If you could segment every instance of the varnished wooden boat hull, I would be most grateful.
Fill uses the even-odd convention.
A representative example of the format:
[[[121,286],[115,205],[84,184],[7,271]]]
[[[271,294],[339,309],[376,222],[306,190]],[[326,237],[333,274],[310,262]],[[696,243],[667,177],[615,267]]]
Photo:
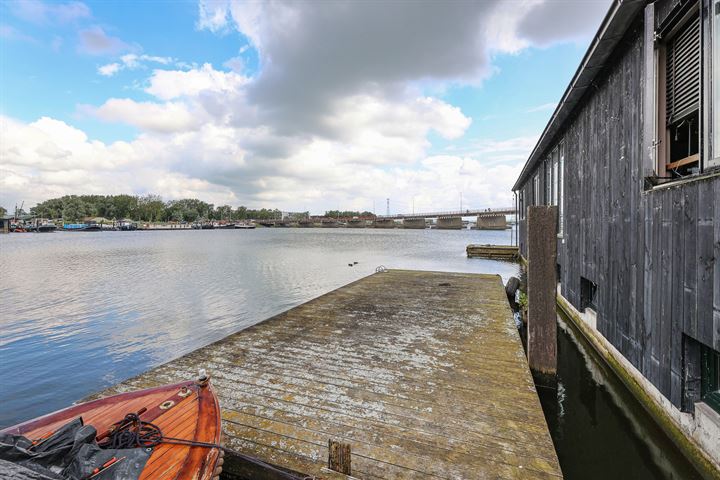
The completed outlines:
[[[220,412],[218,401],[211,385],[201,386],[193,381],[125,393],[80,404],[4,429],[6,433],[19,434],[31,439],[41,438],[74,418],[82,417],[85,424],[94,426],[99,434],[108,430],[111,425],[123,419],[126,414],[139,412],[142,408],[148,409],[140,417],[142,421],[151,422],[160,428],[164,436],[219,445],[221,437]],[[210,480],[219,473],[218,460],[221,456],[221,449],[202,446],[191,446],[163,443],[155,448],[140,476],[141,480],[169,479],[182,480],[187,479]]]

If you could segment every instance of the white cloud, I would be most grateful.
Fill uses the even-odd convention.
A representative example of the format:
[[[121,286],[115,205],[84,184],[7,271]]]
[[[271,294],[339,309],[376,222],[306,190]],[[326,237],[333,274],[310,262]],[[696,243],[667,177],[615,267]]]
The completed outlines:
[[[245,68],[245,63],[241,56],[237,56],[229,59],[223,63],[223,66],[229,69],[238,74],[242,74]]]
[[[547,111],[553,111],[557,106],[557,102],[549,102],[551,103],[546,103],[538,105],[537,105],[526,110],[527,114],[528,113]]]
[[[60,23],[66,23],[91,17],[91,10],[83,3],[78,1],[66,2],[45,2],[38,0],[17,0],[7,2],[7,4],[14,15],[19,18],[37,24]]]
[[[85,109],[100,119],[110,122],[120,122],[129,124],[146,130],[164,133],[191,130],[197,127],[199,119],[190,112],[184,104],[170,102],[161,104],[150,102],[138,102],[128,99],[121,99],[111,98],[98,108]]]
[[[232,72],[225,72],[214,70],[210,64],[205,64],[198,69],[192,69],[188,71],[168,70],[155,70],[150,79],[150,83],[145,91],[163,100],[168,100],[183,97],[192,97],[204,92],[212,94],[223,94],[236,92],[248,82],[247,78]]]
[[[98,68],[98,74],[109,77],[114,75],[122,69],[121,64],[117,63],[111,63],[102,66]]]
[[[92,55],[111,55],[130,50],[132,47],[118,38],[107,34],[101,26],[94,26],[89,28],[83,29],[78,32],[79,38],[78,49],[80,52]]]
[[[156,66],[145,83],[145,92],[155,98],[152,102],[112,97],[99,106],[86,106],[79,109],[104,121],[131,124],[141,131],[133,141],[108,144],[88,139],[83,132],[57,120],[45,118],[29,124],[3,118],[0,147],[0,202],[11,202],[20,195],[30,202],[65,193],[158,193],[167,199],[194,196],[214,202],[321,212],[326,208],[371,209],[373,200],[391,197],[394,210],[409,209],[414,196],[416,210],[457,208],[461,191],[467,208],[510,204],[512,184],[536,140],[535,136],[506,139],[464,139],[472,120],[460,108],[427,93],[458,83],[476,85],[493,72],[491,56],[500,52],[513,54],[532,45],[542,46],[591,34],[592,27],[564,26],[582,12],[572,7],[548,32],[526,20],[530,12],[538,16],[557,9],[549,2],[530,0],[518,2],[428,3],[417,4],[358,2],[342,3],[201,1],[197,27],[220,33],[235,29],[250,41],[260,60],[259,73],[245,77],[245,50],[224,65],[232,71],[216,70],[211,64],[180,66],[176,59],[141,54],[96,26],[82,44],[87,53],[115,55],[116,61],[98,67],[99,74],[110,76],[124,69]],[[441,155],[430,155],[433,135],[459,143]]]
[[[176,60],[171,57],[154,56],[144,54],[140,55],[131,53],[120,56],[119,62],[109,63],[98,68],[98,74],[105,76],[113,76],[122,70],[129,69],[131,70],[143,67],[145,63],[155,63],[165,65],[176,64]]]
[[[205,0],[198,3],[199,5],[197,27],[199,29],[206,29],[216,33],[224,31],[227,27],[228,21],[228,2],[225,0]]]
[[[20,31],[16,28],[12,26],[2,24],[4,25],[0,25],[0,38],[8,40],[16,40],[35,44],[39,43],[37,39]]]

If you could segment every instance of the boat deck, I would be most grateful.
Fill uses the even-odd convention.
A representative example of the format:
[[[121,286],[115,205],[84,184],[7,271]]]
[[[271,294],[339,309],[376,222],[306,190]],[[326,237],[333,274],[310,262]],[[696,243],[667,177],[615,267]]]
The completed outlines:
[[[347,478],[328,469],[328,440],[350,444],[352,476],[360,478],[474,478],[561,479],[560,468],[499,276],[392,270],[371,275],[108,389],[103,395],[179,381],[195,375],[200,367],[209,370],[219,397],[227,446],[279,466],[323,478]]]

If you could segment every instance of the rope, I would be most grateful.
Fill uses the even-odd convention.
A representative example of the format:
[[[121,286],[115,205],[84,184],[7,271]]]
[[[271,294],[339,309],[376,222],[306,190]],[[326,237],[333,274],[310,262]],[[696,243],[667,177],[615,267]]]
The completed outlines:
[[[163,436],[162,432],[158,426],[141,420],[136,413],[128,413],[121,422],[114,423],[107,437],[99,441],[98,445],[104,449],[152,448],[164,443],[169,444],[220,449],[255,465],[275,473],[281,477],[294,480],[309,480],[315,477],[299,477],[237,451],[228,448],[218,444]]]

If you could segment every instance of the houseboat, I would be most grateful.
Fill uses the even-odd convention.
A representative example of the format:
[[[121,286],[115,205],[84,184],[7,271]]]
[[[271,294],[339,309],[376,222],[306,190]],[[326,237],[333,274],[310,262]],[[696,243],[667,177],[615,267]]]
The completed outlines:
[[[550,120],[515,183],[520,253],[528,257],[527,207],[538,205],[557,205],[557,251],[558,305],[583,331],[669,435],[702,466],[720,465],[720,224],[720,0],[676,1],[615,0]]]

